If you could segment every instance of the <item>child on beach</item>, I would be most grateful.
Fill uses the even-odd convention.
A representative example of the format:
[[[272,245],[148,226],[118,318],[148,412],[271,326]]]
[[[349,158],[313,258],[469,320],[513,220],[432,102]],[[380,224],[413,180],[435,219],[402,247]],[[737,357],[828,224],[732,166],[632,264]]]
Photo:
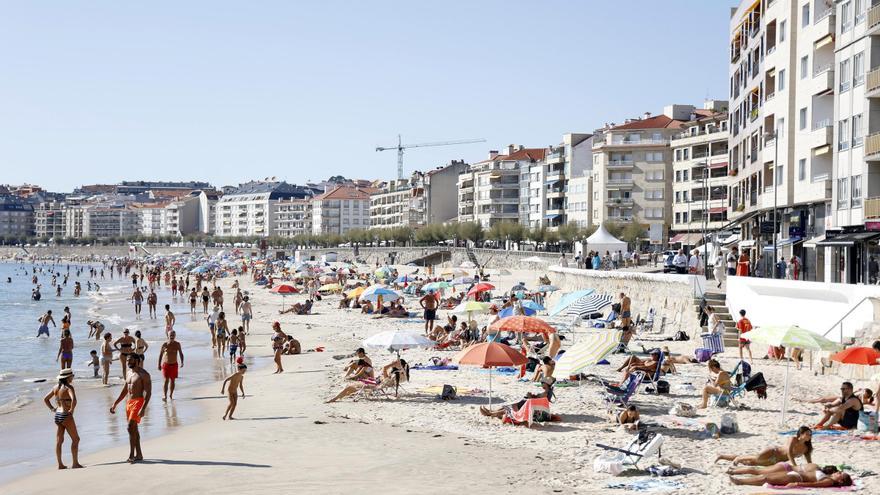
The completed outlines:
[[[237,329],[233,329],[229,339],[229,358],[230,364],[234,363],[234,362],[239,345],[239,334]]]
[[[229,404],[225,413],[222,419],[224,420],[228,419],[233,421],[234,417],[232,415],[236,407],[238,398],[237,392],[240,388],[242,400],[245,396],[243,385],[243,377],[247,367],[243,362],[237,365],[238,371],[229,377],[225,379],[221,388],[221,394],[226,393],[226,385],[229,384],[228,394]]]
[[[89,364],[93,369],[94,374],[93,377],[98,379],[99,375],[99,369],[100,365],[98,355],[96,350],[90,350],[90,359]]]

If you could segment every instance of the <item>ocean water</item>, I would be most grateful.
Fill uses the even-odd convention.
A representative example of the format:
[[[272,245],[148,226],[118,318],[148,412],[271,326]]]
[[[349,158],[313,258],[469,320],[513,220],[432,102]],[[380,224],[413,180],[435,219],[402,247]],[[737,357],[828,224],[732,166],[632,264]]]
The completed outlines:
[[[34,265],[48,271],[49,265],[0,263],[0,436],[6,445],[16,445],[16,449],[0,449],[0,484],[38,469],[54,465],[54,446],[55,426],[52,421],[52,414],[42,403],[43,397],[53,387],[60,365],[55,360],[58,349],[63,308],[68,305],[73,313],[71,330],[75,343],[73,364],[78,402],[75,418],[81,438],[81,461],[88,466],[88,454],[102,449],[119,447],[124,459],[128,447],[124,414],[109,415],[109,408],[123,384],[119,361],[112,362],[110,385],[105,387],[87,364],[91,349],[100,350],[99,342],[88,338],[88,320],[100,320],[115,339],[122,335],[122,329],[140,330],[150,347],[146,353],[146,369],[153,377],[153,397],[141,426],[142,437],[149,438],[169,433],[175,428],[203,420],[206,402],[225,400],[219,393],[219,384],[232,370],[228,360],[214,357],[204,316],[200,311],[190,316],[188,300],[183,297],[173,298],[169,289],[162,287],[157,290],[159,314],[157,319],[149,319],[145,303],[141,319],[136,319],[130,296],[132,289],[130,280],[124,277],[111,280],[107,269],[99,291],[86,292],[87,270],[79,278],[83,291],[80,297],[72,296],[76,269],[71,264],[71,275],[60,297],[56,297],[49,273],[37,274],[42,288],[42,301],[31,301],[31,270]],[[162,402],[162,377],[157,368],[159,347],[165,339],[163,316],[165,304],[169,304],[177,317],[176,332],[185,354],[185,365],[180,371],[174,401]],[[38,319],[47,309],[51,309],[58,325],[57,329],[50,325],[50,338],[37,337]],[[217,383],[216,395],[200,395],[198,391],[203,385]],[[66,265],[56,265],[55,269],[66,273]],[[248,356],[246,361],[250,367],[256,363]],[[69,451],[65,449],[65,459],[69,459]]]

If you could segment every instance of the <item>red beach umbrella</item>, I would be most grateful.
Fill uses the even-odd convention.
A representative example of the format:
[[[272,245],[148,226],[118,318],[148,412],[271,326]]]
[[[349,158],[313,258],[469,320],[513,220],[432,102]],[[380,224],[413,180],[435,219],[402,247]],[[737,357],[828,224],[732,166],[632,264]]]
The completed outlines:
[[[270,293],[271,292],[282,295],[282,312],[284,309],[284,299],[288,295],[292,294],[296,294],[300,292],[297,288],[291,285],[287,284],[280,284],[270,289]]]
[[[490,408],[492,401],[492,367],[511,366],[516,366],[525,364],[529,361],[525,356],[513,348],[504,344],[493,342],[488,343],[482,343],[473,345],[459,352],[453,359],[460,364],[465,365],[475,365],[489,368],[489,402]]]
[[[482,292],[493,290],[495,290],[495,286],[491,284],[487,283],[477,283],[468,291],[467,295],[468,297],[473,296]]]
[[[507,331],[517,333],[535,333],[544,334],[555,333],[556,329],[541,319],[527,316],[517,315],[503,318],[490,325],[489,330],[498,332],[501,331]]]
[[[830,358],[831,360],[839,362],[843,364],[850,364],[874,366],[879,365],[878,360],[880,360],[880,352],[870,347],[851,347],[833,354]]]

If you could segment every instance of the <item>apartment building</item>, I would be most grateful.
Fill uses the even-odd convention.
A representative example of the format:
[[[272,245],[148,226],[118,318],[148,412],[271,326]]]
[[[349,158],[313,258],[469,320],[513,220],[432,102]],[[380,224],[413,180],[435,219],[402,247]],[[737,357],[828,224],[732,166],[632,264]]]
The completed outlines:
[[[35,231],[34,226],[34,207],[19,197],[9,194],[0,195],[0,236],[13,236],[19,238],[29,237],[34,235]]]
[[[204,189],[200,190],[194,190],[189,195],[197,198],[198,204],[198,232],[204,234],[210,234],[215,231],[216,223],[216,215],[217,203],[223,192],[211,189]]]
[[[370,195],[370,207],[369,228],[375,229],[382,228],[408,227],[417,228],[426,225],[426,214],[425,207],[426,199],[422,174],[416,172],[408,179],[397,179],[391,180],[376,192]]]
[[[695,246],[703,242],[702,234],[717,231],[728,223],[729,200],[728,127],[727,102],[707,101],[703,109],[706,114],[681,125],[679,134],[673,136],[670,143],[673,157],[672,188],[672,233],[669,243],[677,247]]]
[[[570,223],[582,228],[586,228],[593,225],[592,218],[592,203],[593,193],[592,189],[593,181],[590,171],[585,171],[579,176],[569,178],[566,195],[565,216],[565,223]]]
[[[531,168],[544,160],[547,150],[543,148],[525,148],[521,145],[508,145],[506,154],[501,154],[497,151],[490,151],[488,159],[474,164],[465,172],[460,175],[458,180],[459,192],[459,222],[478,222],[486,229],[499,222],[518,222],[529,225],[532,210],[539,211],[542,203],[536,199],[534,206],[530,197],[532,179]]]
[[[823,250],[819,245],[830,221],[831,180],[834,156],[833,127],[837,86],[834,62],[836,46],[835,31],[836,17],[833,7],[823,0],[783,0],[754,2],[744,1],[732,13],[730,24],[730,119],[729,158],[731,182],[730,218],[740,229],[740,248],[765,265],[765,273],[772,273],[774,245],[777,258],[797,255],[802,261],[802,275],[808,280],[823,280]]]
[[[312,232],[312,202],[311,198],[301,199],[292,198],[285,200],[280,200],[276,206],[275,215],[275,221],[276,235],[284,237],[292,237],[302,235],[310,235]]]
[[[269,181],[254,181],[243,184],[219,198],[216,204],[215,235],[223,237],[234,236],[258,236],[262,237],[275,235],[276,207],[281,200],[304,199],[311,197],[315,190],[310,188],[292,185],[282,181]]]
[[[38,237],[43,237],[51,239],[59,239],[65,236],[65,223],[64,219],[65,207],[65,202],[52,200],[38,203],[34,208],[34,221],[35,235]]]
[[[81,214],[81,237],[91,237],[101,239],[115,237],[128,237],[140,235],[140,215],[138,211],[124,204],[104,203],[99,203],[74,207],[73,210]]]
[[[880,199],[880,120],[877,116],[880,109],[880,6],[871,6],[868,0],[846,0],[836,2],[834,8],[829,10],[830,26],[834,31],[834,64],[832,70],[836,71],[834,101],[833,149],[831,214],[826,226],[826,237],[817,244],[824,252],[824,265],[825,279],[832,282],[863,283],[875,282],[869,272],[868,265],[871,257],[880,260]]]
[[[682,125],[707,113],[690,105],[668,105],[662,114],[654,116],[647,112],[641,118],[629,119],[622,125],[608,124],[596,131],[592,141],[593,202],[592,207],[592,223],[598,225],[609,221],[623,223],[636,220],[649,231],[652,244],[660,245],[669,239],[665,228],[672,220],[672,165],[671,138],[680,133]]]
[[[570,178],[579,177],[592,168],[592,135],[583,133],[568,133],[563,136],[563,141],[546,149],[542,160],[522,163],[520,173],[521,180],[520,209],[520,223],[530,228],[547,228],[554,229],[566,223],[567,219],[566,197]]]
[[[312,200],[312,233],[316,235],[327,234],[341,235],[353,229],[367,229],[370,225],[370,195],[374,193],[377,189],[346,186],[338,186],[331,191],[315,196]]]

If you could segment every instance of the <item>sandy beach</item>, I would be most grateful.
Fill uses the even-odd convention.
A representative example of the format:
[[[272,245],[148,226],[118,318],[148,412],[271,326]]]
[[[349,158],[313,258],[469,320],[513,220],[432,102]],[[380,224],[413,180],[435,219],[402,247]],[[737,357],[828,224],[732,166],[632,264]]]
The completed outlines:
[[[169,429],[167,434],[144,441],[145,462],[131,466],[124,462],[128,445],[121,437],[115,446],[81,457],[86,469],[62,471],[54,469],[52,434],[45,435],[45,467],[0,487],[3,493],[38,493],[63,488],[73,494],[105,489],[110,481],[126,484],[127,493],[189,493],[196,489],[219,493],[280,493],[298,489],[308,492],[342,493],[358,488],[389,493],[446,493],[463,489],[481,493],[499,489],[546,493],[605,493],[608,485],[650,478],[644,474],[617,477],[593,471],[593,460],[602,453],[596,442],[622,447],[632,438],[609,419],[598,385],[587,382],[578,387],[558,387],[552,409],[563,421],[528,428],[508,425],[479,414],[478,407],[487,403],[488,373],[467,366],[455,371],[414,371],[399,399],[347,400],[331,404],[324,403],[344,386],[342,370],[347,360],[333,357],[351,354],[367,336],[392,328],[422,329],[421,319],[374,319],[355,310],[337,310],[339,296],[324,297],[310,316],[278,315],[282,299],[240,277],[241,287],[250,291],[255,312],[248,343],[251,366],[244,381],[247,397],[239,402],[235,421],[221,421],[226,399],[220,395],[220,382],[179,390],[175,402],[198,401],[205,417]],[[670,478],[669,493],[766,493],[767,489],[732,486],[724,473],[729,463],[712,463],[718,453],[753,453],[788,440],[779,432],[817,423],[821,406],[799,403],[795,399],[837,394],[841,378],[815,375],[810,369],[790,370],[789,415],[783,426],[780,412],[785,365],[756,358],[753,370],[763,372],[770,386],[766,401],[748,393],[740,411],[710,408],[688,422],[669,417],[669,409],[678,400],[697,405],[698,393],[708,374],[704,364],[678,365],[678,373],[668,376],[672,393],[658,396],[641,392],[634,398],[644,419],[660,424],[656,431],[666,436],[661,456],[684,466],[687,474]],[[814,461],[821,464],[847,464],[851,473],[876,468],[876,443],[851,437],[814,437]],[[284,357],[284,374],[273,375],[269,343],[270,324],[279,320],[284,331],[302,341],[304,351],[322,346],[326,351]],[[510,376],[493,377],[493,401],[509,403],[539,388]],[[735,412],[739,434],[703,439],[701,422],[718,422],[724,412]],[[516,271],[492,280],[502,290],[522,281],[534,285],[538,272]],[[411,363],[427,363],[432,356],[452,358],[453,351],[407,350],[402,356]],[[617,381],[621,375],[614,370],[624,358],[612,355],[611,366],[597,366],[593,373]],[[461,397],[456,401],[440,401],[437,388],[445,384],[457,386]],[[856,477],[864,493],[880,493],[880,477]],[[674,352],[691,355],[698,342],[661,342]],[[720,359],[725,370],[733,368],[737,351],[729,349]],[[390,354],[370,353],[377,366],[390,361]],[[232,278],[221,280],[230,301]],[[630,348],[649,347],[658,342],[635,342]],[[151,365],[156,395],[159,377]],[[643,461],[642,467],[657,463],[657,457]],[[54,434],[54,426],[46,420],[45,430]],[[306,297],[287,297],[287,305]],[[407,300],[411,312],[417,301]],[[756,347],[755,358],[765,353]],[[402,274],[414,268],[400,267]]]

